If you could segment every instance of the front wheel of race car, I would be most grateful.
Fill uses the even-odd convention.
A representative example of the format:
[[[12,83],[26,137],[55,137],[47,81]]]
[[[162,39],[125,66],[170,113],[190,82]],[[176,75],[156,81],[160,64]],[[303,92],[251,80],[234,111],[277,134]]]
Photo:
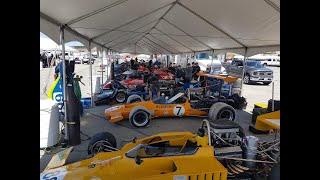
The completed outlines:
[[[118,94],[115,95],[115,99],[117,103],[124,103],[126,100],[126,93],[124,91],[120,91],[116,93]]]
[[[208,116],[209,120],[214,121],[218,119],[227,119],[233,121],[234,121],[236,116],[235,109],[231,106],[225,103],[221,102],[216,102],[218,103],[214,103],[210,108]]]
[[[91,155],[93,154],[94,155],[100,152],[108,152],[117,150],[115,149],[117,145],[115,137],[110,133],[108,132],[102,132],[93,136],[89,143],[88,148],[88,154]]]
[[[143,127],[147,126],[150,122],[150,115],[147,111],[140,109],[141,110],[137,110],[133,113],[132,114],[129,118],[130,123],[135,127]]]

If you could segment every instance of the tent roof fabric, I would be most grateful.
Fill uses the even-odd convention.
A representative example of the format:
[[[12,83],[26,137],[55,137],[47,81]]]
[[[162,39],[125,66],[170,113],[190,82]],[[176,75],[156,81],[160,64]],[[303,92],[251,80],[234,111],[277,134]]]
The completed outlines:
[[[280,50],[280,0],[243,0],[239,1],[229,0],[203,0],[199,1],[191,0],[79,0],[70,0],[66,1],[62,0],[41,0],[40,7],[40,31],[44,33],[56,42],[59,42],[59,26],[64,24],[66,28],[65,35],[65,41],[78,40],[88,48],[88,41],[92,41],[92,46],[108,48],[120,52],[153,53],[170,54],[191,53],[208,50],[212,50],[216,53],[232,52],[244,54],[247,49],[247,56],[266,51]]]

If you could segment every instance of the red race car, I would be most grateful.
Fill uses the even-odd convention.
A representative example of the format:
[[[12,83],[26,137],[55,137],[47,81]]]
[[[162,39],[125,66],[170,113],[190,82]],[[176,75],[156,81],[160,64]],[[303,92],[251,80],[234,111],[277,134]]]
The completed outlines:
[[[122,85],[130,87],[140,85],[142,86],[145,85],[144,80],[142,79],[134,79],[128,78],[130,79],[126,79],[119,82],[122,84]]]
[[[174,80],[174,75],[167,70],[155,69],[154,70],[153,68],[152,73],[159,75],[159,79],[162,80]]]

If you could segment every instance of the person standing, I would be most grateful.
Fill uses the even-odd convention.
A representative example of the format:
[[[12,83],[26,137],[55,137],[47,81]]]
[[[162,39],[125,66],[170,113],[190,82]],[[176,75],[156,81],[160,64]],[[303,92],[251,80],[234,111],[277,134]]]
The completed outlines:
[[[174,68],[172,63],[170,63],[168,69],[172,74],[175,74],[175,66]]]
[[[194,80],[196,80],[197,81],[199,76],[197,75],[198,71],[199,73],[201,69],[197,62],[194,64],[193,70],[193,74]]]
[[[130,65],[131,69],[134,65],[135,61],[134,62],[133,58],[131,58],[130,63]]]
[[[159,78],[158,79],[157,75],[154,74],[150,77],[149,82],[149,92],[150,98],[151,100],[160,97],[160,93]]]
[[[192,68],[190,63],[188,63],[186,68],[185,71],[185,78],[184,76],[185,83],[190,83],[190,82],[192,78],[193,72],[193,68]]]
[[[183,76],[183,72],[181,66],[182,65],[178,65],[178,66],[175,71],[175,80],[176,84],[180,82],[180,80]]]
[[[148,68],[151,69],[152,67],[152,59],[150,59],[148,63]]]
[[[153,65],[155,66],[155,65],[159,67],[161,66],[161,63],[157,58]]]

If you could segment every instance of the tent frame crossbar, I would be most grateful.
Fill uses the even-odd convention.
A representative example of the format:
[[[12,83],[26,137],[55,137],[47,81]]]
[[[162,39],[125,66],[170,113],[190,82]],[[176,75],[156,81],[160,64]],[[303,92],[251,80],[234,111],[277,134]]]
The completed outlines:
[[[151,34],[148,35],[150,36],[156,40],[166,45],[171,48],[175,51],[179,53],[183,53],[181,52],[167,43],[159,39]]]
[[[137,39],[137,43],[139,41],[149,34],[150,34],[151,31],[155,28],[156,28],[156,27],[160,22],[164,16],[166,16],[169,12],[178,2],[178,0],[174,1],[176,2],[172,2],[170,7],[162,16],[158,18],[157,22],[148,32],[143,35],[145,36],[142,36],[138,41]]]
[[[151,44],[153,43],[155,46],[159,46],[160,48],[165,50],[170,53],[173,54],[173,52],[169,50],[166,48],[165,48],[152,40],[147,37],[144,38],[152,43]]]
[[[134,32],[147,26],[157,21],[157,20],[158,19],[154,20],[144,25],[139,27],[139,28],[134,29],[133,31]],[[102,45],[106,45],[114,41],[123,37],[123,35],[119,35],[121,36],[118,36],[112,40],[105,43]],[[127,32],[125,36],[129,35],[129,34],[133,32],[128,32]],[[145,33],[143,32],[135,32],[138,33]]]
[[[170,39],[181,45],[192,52],[196,51],[195,50],[190,48],[190,47],[187,46],[175,39],[162,31],[160,29],[156,28],[155,29],[161,33],[166,36]]]
[[[150,48],[154,50],[153,51],[157,52],[161,54],[165,54],[163,53],[166,51],[160,50],[156,47],[148,42],[146,42],[146,41],[142,39],[143,40],[138,41],[141,42],[146,45]]]
[[[204,17],[200,15],[196,12],[183,4],[180,2],[178,2],[178,6],[179,5],[194,15],[202,20],[215,29],[219,31],[224,34],[237,43],[244,47],[246,47],[246,45],[245,45],[235,38],[228,33],[223,30],[212,23],[208,20],[204,18]]]
[[[132,20],[130,20],[130,21],[120,25],[112,29],[102,33],[92,38],[94,40],[103,36],[116,30],[121,28],[138,20],[143,18],[156,12],[171,5],[172,5],[172,3],[168,3],[170,4],[167,4],[149,12]]]
[[[163,18],[163,20],[172,26],[185,34],[189,37],[193,39],[195,41],[201,44],[209,49],[213,49],[213,48],[201,41],[191,35],[176,25],[167,20],[168,19]]]
[[[107,6],[104,7],[91,12],[81,16],[73,19],[66,23],[67,25],[71,25],[83,20],[100,13],[112,8],[119,5],[124,3],[128,1],[129,0],[119,0],[115,2],[107,5]]]

